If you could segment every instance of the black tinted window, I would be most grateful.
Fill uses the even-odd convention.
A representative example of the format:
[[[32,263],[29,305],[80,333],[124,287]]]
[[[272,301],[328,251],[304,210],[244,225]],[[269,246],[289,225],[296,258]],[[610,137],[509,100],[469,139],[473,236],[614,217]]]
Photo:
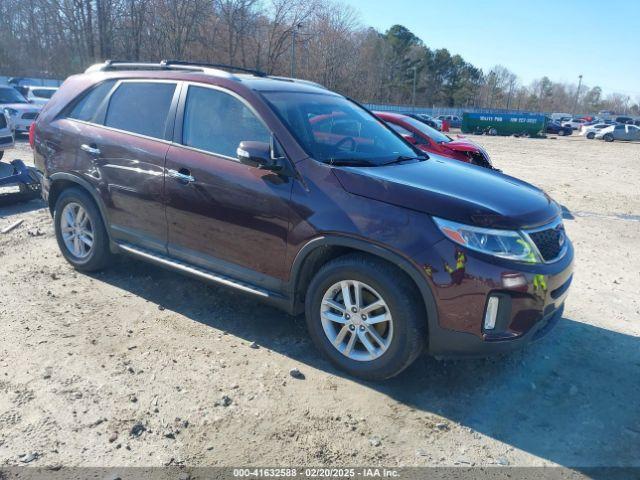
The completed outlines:
[[[139,134],[157,138],[164,138],[167,119],[176,86],[172,83],[150,82],[125,82],[118,87],[111,97],[104,125],[111,127]]]
[[[192,86],[189,88],[185,107],[183,129],[183,144],[189,146],[210,152],[236,158],[236,150],[241,141],[257,141],[269,143],[271,134],[255,115],[239,99],[220,91],[208,88]]]
[[[90,91],[73,107],[68,116],[68,117],[85,121],[96,121],[96,117],[98,113],[98,109],[102,105],[103,101],[115,83],[115,80],[108,80],[95,87]]]

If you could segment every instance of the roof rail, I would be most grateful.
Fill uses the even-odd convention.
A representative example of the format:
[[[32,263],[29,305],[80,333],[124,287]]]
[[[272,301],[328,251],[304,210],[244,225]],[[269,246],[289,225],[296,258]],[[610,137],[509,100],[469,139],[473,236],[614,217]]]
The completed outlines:
[[[286,81],[290,82],[303,84],[320,88],[327,90],[327,88],[323,85],[319,83],[312,81],[303,79],[281,76],[269,76],[269,78],[277,80]]]
[[[233,76],[228,70],[232,70],[245,73],[249,73],[256,76],[263,77],[268,76],[264,72],[237,66],[222,64],[213,64],[197,62],[192,62],[172,60],[163,60],[157,63],[145,62],[130,62],[114,60],[106,60],[105,62],[93,65],[86,69],[84,73],[90,73],[99,71],[122,70],[179,70],[196,71],[220,75]]]
[[[268,76],[265,72],[255,69],[225,64],[196,62],[181,61],[173,60],[162,60],[168,66],[183,66],[187,67],[191,66],[218,69],[232,70],[244,73],[248,73],[257,76],[262,77],[266,77]]]

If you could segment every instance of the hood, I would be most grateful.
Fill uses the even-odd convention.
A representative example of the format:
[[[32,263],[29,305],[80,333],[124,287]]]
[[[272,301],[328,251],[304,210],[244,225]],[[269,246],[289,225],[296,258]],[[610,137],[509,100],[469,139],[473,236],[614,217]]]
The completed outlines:
[[[37,112],[41,110],[41,106],[30,103],[3,103],[5,104],[0,104],[0,108],[4,109],[5,108],[10,108],[16,110],[20,112]]]
[[[470,152],[476,152],[480,150],[479,146],[471,141],[460,137],[450,142],[441,144],[443,146],[450,149],[455,151]]]
[[[334,172],[345,190],[353,194],[396,205],[467,224],[493,228],[516,229],[541,226],[552,221],[560,215],[561,211],[558,205],[543,191],[527,183],[495,171],[433,155],[426,161],[377,167],[334,167]]]

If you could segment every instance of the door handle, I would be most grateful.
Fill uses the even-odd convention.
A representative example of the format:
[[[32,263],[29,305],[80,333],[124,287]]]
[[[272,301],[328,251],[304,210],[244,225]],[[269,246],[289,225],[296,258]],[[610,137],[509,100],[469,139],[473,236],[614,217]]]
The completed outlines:
[[[188,169],[183,168],[179,170],[168,169],[167,171],[168,175],[182,182],[187,183],[191,183],[195,181],[195,179],[190,173]]]
[[[101,152],[99,148],[97,148],[95,144],[87,145],[89,144],[82,144],[80,148],[84,151],[92,155],[97,156],[101,154]]]

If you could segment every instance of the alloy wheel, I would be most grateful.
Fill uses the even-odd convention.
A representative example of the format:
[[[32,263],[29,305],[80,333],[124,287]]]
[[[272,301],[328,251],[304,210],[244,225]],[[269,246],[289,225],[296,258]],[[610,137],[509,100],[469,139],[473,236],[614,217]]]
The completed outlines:
[[[371,361],[383,355],[388,349],[393,337],[393,321],[390,309],[382,296],[366,283],[354,280],[343,280],[332,285],[324,294],[320,308],[320,316],[324,332],[331,344],[343,355],[353,360],[360,361]]]
[[[68,251],[75,257],[81,259],[87,258],[90,254],[93,247],[94,237],[93,225],[87,212],[83,206],[75,202],[69,202],[63,209],[60,218],[60,225],[63,242]]]

